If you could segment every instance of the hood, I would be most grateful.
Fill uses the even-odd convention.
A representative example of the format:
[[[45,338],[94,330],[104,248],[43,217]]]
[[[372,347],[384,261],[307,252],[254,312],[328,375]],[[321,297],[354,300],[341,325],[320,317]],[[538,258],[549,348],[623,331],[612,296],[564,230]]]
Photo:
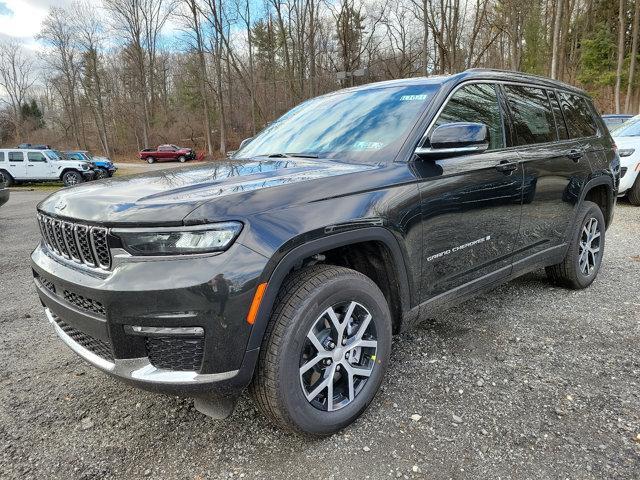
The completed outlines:
[[[192,167],[175,168],[119,178],[110,178],[60,190],[48,197],[37,206],[40,211],[60,217],[113,226],[129,224],[164,225],[179,225],[188,214],[202,204],[235,196],[234,201],[241,202],[243,198],[267,189],[284,188],[288,185],[376,168],[372,165],[352,164],[334,161],[288,158],[278,159],[216,162]],[[282,202],[287,203],[285,195]]]

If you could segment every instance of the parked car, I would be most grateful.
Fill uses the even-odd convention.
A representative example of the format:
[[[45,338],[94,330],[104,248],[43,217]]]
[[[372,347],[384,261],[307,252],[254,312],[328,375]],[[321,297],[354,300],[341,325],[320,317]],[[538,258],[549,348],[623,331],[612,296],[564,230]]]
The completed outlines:
[[[6,183],[5,178],[2,172],[0,170],[0,206],[1,206],[8,202],[10,194],[10,193],[7,187],[6,189]]]
[[[638,115],[612,130],[611,134],[617,146],[621,164],[620,183],[618,190],[618,194],[623,197],[625,194],[632,205],[640,206],[640,115]]]
[[[147,148],[139,152],[139,158],[145,160],[151,164],[157,161],[179,160],[182,164],[188,160],[196,159],[196,155],[194,150],[189,148],[179,147],[175,145],[167,144],[163,145],[159,145],[156,149]]]
[[[628,120],[634,116],[627,114],[606,114],[601,116],[602,117],[608,129],[611,130],[615,128]]]
[[[70,160],[53,150],[27,149],[15,149],[0,149],[0,171],[5,179],[7,186],[26,181],[31,182],[51,181],[62,180],[65,186],[72,186],[93,178],[94,174],[88,161]]]
[[[88,161],[92,163],[92,167],[94,170],[96,180],[113,176],[117,170],[117,167],[106,157],[92,155],[91,153],[85,150],[74,150],[72,151],[66,151],[65,154],[68,158]]]
[[[607,228],[613,218],[620,162],[607,129],[584,91],[559,82],[512,72],[470,70],[456,75],[388,81],[343,90],[306,101],[267,127],[226,162],[89,184],[51,195],[37,206],[43,241],[32,253],[32,267],[39,296],[54,330],[69,347],[95,367],[142,388],[195,397],[195,408],[217,418],[228,414],[247,385],[259,409],[280,426],[315,435],[330,434],[352,423],[372,402],[390,361],[391,336],[479,293],[538,268],[545,268],[551,283],[582,290],[594,282],[602,262]]]

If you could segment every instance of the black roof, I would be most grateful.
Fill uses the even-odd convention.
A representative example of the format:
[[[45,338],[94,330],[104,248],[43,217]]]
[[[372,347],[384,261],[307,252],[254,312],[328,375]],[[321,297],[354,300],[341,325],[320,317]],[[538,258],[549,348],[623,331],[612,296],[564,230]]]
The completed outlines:
[[[371,83],[355,87],[348,88],[347,90],[363,90],[388,86],[405,86],[430,84],[434,85],[447,83],[451,82],[456,84],[462,81],[472,79],[485,80],[508,81],[528,83],[548,88],[561,89],[582,95],[588,95],[581,89],[563,82],[538,75],[528,74],[520,72],[494,69],[487,69],[473,68],[462,72],[448,75],[437,75],[426,77],[414,77]]]

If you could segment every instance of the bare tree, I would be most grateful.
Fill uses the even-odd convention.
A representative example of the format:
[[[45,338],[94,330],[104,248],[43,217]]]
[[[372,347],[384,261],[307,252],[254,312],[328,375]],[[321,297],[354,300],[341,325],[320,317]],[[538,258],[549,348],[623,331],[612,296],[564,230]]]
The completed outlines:
[[[628,113],[630,112],[634,81],[638,50],[638,41],[640,18],[640,0],[635,0],[635,5],[633,18],[632,37],[632,45],[630,57],[629,76],[628,81],[627,92],[625,102],[625,112]]]
[[[0,100],[10,106],[12,112],[16,142],[21,138],[21,107],[25,101],[35,82],[35,78],[32,59],[26,56],[21,45],[14,41],[7,41],[0,44],[0,86],[6,93],[8,100],[4,99]]]

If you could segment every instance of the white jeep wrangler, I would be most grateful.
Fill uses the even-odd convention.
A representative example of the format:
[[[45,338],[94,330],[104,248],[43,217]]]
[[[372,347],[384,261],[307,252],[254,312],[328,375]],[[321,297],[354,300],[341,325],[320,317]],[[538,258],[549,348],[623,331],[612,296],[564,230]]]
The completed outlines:
[[[12,149],[0,149],[0,176],[4,177],[4,182],[6,186],[26,181],[30,182],[53,181],[62,180],[65,186],[72,186],[94,177],[94,172],[90,162],[84,161],[67,159],[63,154],[54,150],[24,149],[16,148]]]

